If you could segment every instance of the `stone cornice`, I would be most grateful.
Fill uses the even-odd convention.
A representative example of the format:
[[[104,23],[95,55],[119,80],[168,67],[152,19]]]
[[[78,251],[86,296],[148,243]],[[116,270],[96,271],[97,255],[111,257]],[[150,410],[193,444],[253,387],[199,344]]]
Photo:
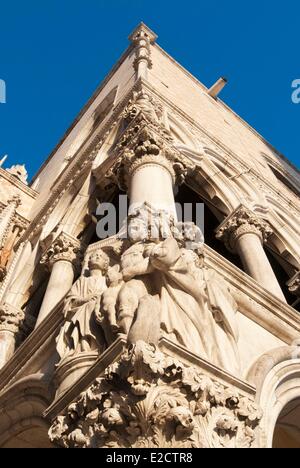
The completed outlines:
[[[124,351],[126,346],[126,339],[120,336],[97,360],[87,372],[68,390],[50,405],[44,413],[44,416],[51,420],[59,413],[61,412],[76,398],[98,377],[103,374],[105,369],[119,358]],[[226,385],[230,384],[239,389],[244,396],[255,396],[255,387],[247,383],[220,369],[207,361],[192,353],[183,347],[172,342],[164,337],[161,337],[159,345],[159,350],[163,351],[173,357],[179,358],[187,365],[193,365],[200,369],[205,370],[211,378],[218,378]]]
[[[126,344],[126,337],[119,337],[95,362],[87,372],[83,376],[79,378],[75,385],[74,385],[54,401],[49,408],[45,411],[44,416],[51,420],[85,389],[86,389],[89,384],[105,371],[108,365],[112,364],[123,352]]]
[[[205,244],[205,265],[212,268],[222,276],[225,276],[227,282],[234,287],[249,304],[245,306],[241,312],[249,318],[289,345],[296,339],[299,339],[300,333],[300,317],[298,312],[290,306],[279,299],[274,295],[268,291],[252,278]]]
[[[15,177],[9,173],[4,169],[0,167],[0,177],[2,177],[5,179],[17,188],[32,198],[35,199],[37,198],[38,194],[35,190],[21,182]]]

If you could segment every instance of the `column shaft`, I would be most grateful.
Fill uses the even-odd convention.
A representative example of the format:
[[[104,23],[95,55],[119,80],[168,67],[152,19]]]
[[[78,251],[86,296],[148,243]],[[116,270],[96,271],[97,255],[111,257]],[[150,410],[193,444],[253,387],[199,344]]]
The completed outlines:
[[[267,221],[247,207],[240,205],[235,211],[224,220],[217,230],[216,237],[223,240],[230,251],[239,255],[244,266],[244,270],[262,286],[283,301],[286,302],[284,295],[262,245],[273,232]]]
[[[286,301],[276,277],[267,257],[263,248],[261,240],[258,235],[251,233],[246,233],[239,237],[236,242],[236,250],[240,257],[246,272],[258,282],[259,284],[282,300]]]
[[[72,263],[65,260],[61,260],[54,263],[47,288],[38,317],[36,324],[36,328],[61,300],[65,296],[72,286],[74,279],[74,271]]]
[[[150,203],[152,207],[172,213],[176,218],[176,213],[173,189],[173,181],[170,172],[165,168],[157,164],[146,164],[137,169],[132,176],[130,184],[130,204],[129,213],[135,208],[140,206],[145,202]]]

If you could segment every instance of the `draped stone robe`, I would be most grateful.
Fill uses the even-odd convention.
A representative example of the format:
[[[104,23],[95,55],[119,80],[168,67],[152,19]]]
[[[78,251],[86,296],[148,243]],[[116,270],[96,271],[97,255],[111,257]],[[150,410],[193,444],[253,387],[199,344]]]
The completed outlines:
[[[100,327],[96,324],[94,311],[99,307],[102,294],[106,288],[106,281],[105,277],[99,276],[95,276],[87,277],[81,276],[74,284],[66,298],[64,309],[64,313],[66,320],[57,339],[57,351],[62,359],[75,353],[92,351],[97,350],[102,351],[105,346],[105,341]]]
[[[167,267],[163,258],[155,257],[152,261],[153,266],[160,271],[160,277],[161,327],[164,335],[184,346],[189,350],[214,363],[224,369],[234,374],[238,374],[240,366],[237,346],[238,336],[238,331],[236,318],[237,306],[224,281],[213,270],[197,267],[186,262],[182,255],[184,249],[181,249],[181,254],[172,265]],[[172,249],[175,253],[176,247],[174,242]]]

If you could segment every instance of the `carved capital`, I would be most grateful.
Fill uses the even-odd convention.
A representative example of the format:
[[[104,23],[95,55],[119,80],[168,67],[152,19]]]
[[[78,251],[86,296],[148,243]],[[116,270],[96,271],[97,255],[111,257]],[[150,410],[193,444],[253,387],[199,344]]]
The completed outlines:
[[[66,261],[71,263],[75,269],[78,269],[81,263],[82,259],[82,253],[80,241],[70,235],[65,233],[61,233],[43,255],[41,259],[41,264],[46,265],[50,270],[56,262],[61,261]]]
[[[133,32],[129,37],[129,39],[135,47],[135,54],[134,67],[136,71],[138,71],[140,62],[146,62],[148,69],[152,67],[150,44],[154,43],[157,38],[156,34],[151,31],[147,26],[141,23]]]
[[[49,431],[51,441],[62,447],[69,448],[191,448],[250,448],[255,446],[256,430],[263,415],[250,396],[242,393],[193,367],[189,367],[181,362],[161,352],[153,345],[139,341],[132,347],[127,349],[118,361],[107,369],[105,376],[98,379],[68,407],[66,411],[55,419]]]
[[[23,311],[9,304],[5,303],[5,304],[0,305],[0,331],[8,331],[15,334],[18,333],[21,324],[24,319],[25,315]]]
[[[254,234],[258,236],[261,242],[265,242],[272,233],[273,232],[267,221],[246,207],[241,205],[233,212],[233,213],[226,218],[216,231],[216,237],[221,240],[223,240],[228,250],[235,252],[236,250],[236,242],[243,234]]]
[[[298,271],[287,283],[287,285],[289,289],[290,292],[295,295],[300,296],[300,271]]]
[[[152,97],[143,90],[135,94],[124,111],[123,116],[124,125],[126,129],[116,145],[114,150],[117,155],[116,161],[107,176],[111,181],[118,184],[123,190],[127,190],[129,186],[131,178],[135,172],[145,165],[158,165],[169,172],[173,180],[173,183],[179,184],[183,182],[188,171],[194,169],[194,164],[180,153],[174,146],[174,141],[169,131],[165,126],[162,119],[163,110],[160,104]]]

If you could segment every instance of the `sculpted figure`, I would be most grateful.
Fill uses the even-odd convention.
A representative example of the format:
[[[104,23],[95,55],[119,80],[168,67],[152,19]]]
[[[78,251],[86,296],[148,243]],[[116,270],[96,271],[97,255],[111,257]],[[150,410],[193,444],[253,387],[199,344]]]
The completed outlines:
[[[164,239],[161,227],[165,226],[155,217],[154,222],[159,224],[156,230],[159,235],[155,238],[150,235],[149,221],[140,214],[133,216],[129,223],[129,238],[132,244],[121,256],[121,270],[124,282],[120,289],[116,303],[117,309],[117,321],[121,331],[127,335],[129,343],[135,343],[140,340],[156,344],[162,334],[193,352],[235,374],[239,373],[238,330],[236,317],[237,305],[225,282],[214,271],[204,267],[203,254],[203,239],[200,230],[191,223],[177,223]]]
[[[183,345],[191,351],[204,357],[227,370],[233,373],[239,372],[239,363],[237,346],[238,336],[236,317],[237,306],[224,281],[212,270],[204,268],[198,255],[193,251],[179,247],[177,241],[173,238],[168,238],[153,249],[150,257],[150,261],[153,267],[160,272],[161,288],[160,292],[161,314],[161,327],[164,334]]]
[[[144,258],[144,252],[145,248],[143,244],[138,243],[131,246],[121,257],[121,270],[125,282],[120,290],[118,298],[118,324],[122,333],[128,334],[138,308],[140,299],[145,296],[147,296],[153,292],[153,288],[151,288],[151,278],[146,275],[151,274],[151,267],[149,263],[149,258]]]
[[[102,351],[105,346],[105,342],[102,331],[96,323],[95,319],[99,312],[101,296],[106,289],[106,275],[109,264],[109,258],[101,249],[90,256],[88,265],[90,273],[90,277],[81,276],[74,284],[66,298],[64,308],[64,312],[65,322],[57,339],[57,351],[62,359],[68,356],[84,352],[98,350]]]
[[[122,274],[120,271],[120,265],[116,265],[108,269],[107,276],[107,281],[108,289],[103,293],[102,300],[102,308],[106,318],[113,331],[118,331],[119,328],[117,324],[117,306],[118,296],[121,288],[124,283]]]

